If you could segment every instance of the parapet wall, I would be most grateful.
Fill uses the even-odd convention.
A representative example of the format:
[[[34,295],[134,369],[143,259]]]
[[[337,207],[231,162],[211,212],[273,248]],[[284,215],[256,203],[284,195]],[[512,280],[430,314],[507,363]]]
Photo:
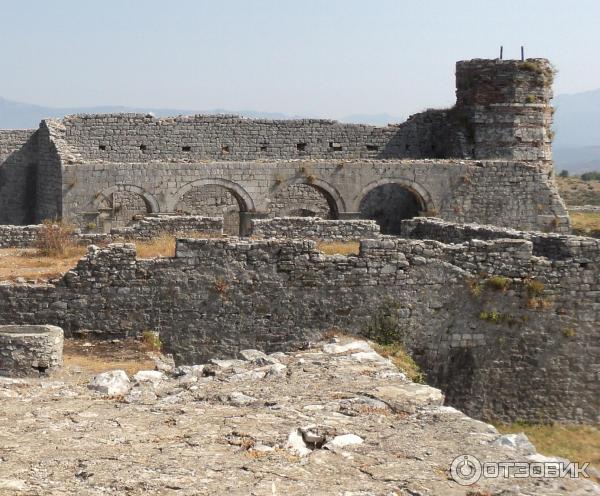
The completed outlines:
[[[303,346],[334,327],[353,334],[391,331],[404,341],[433,384],[442,387],[450,403],[479,418],[599,422],[600,397],[598,332],[600,319],[600,281],[597,257],[584,263],[577,259],[553,260],[533,255],[533,242],[523,239],[474,240],[458,244],[385,237],[362,241],[359,256],[326,256],[317,251],[313,241],[275,240],[178,240],[176,257],[136,261],[134,245],[112,245],[105,249],[91,247],[87,256],[57,284],[36,285],[0,283],[0,323],[47,323],[62,326],[69,335],[86,328],[105,338],[136,334],[149,328],[159,331],[167,351],[174,353],[178,363],[201,362],[214,355],[234,356],[244,347],[276,351]]]
[[[142,114],[98,114],[68,116],[62,122],[65,127],[63,138],[78,159],[125,162],[171,161],[185,162],[211,160],[308,159],[357,158],[414,158],[454,156],[454,152],[449,145],[441,146],[451,141],[451,130],[447,128],[447,114],[442,111],[429,111],[413,116],[403,124],[384,127],[340,123],[336,121],[315,119],[281,120],[248,119],[237,116],[202,115],[159,118]],[[432,143],[444,132],[448,135],[444,141],[438,140],[438,150]]]
[[[283,217],[268,219],[255,219],[251,221],[250,236],[257,238],[285,238],[331,240],[354,240],[376,238],[380,236],[380,230],[378,224],[371,220],[327,220],[311,217]]]

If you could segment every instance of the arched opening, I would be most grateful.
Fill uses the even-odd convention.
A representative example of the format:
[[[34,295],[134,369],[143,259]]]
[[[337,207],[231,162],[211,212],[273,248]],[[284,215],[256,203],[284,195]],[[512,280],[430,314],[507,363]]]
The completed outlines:
[[[175,206],[175,211],[190,215],[198,215],[212,217],[223,217],[223,232],[230,235],[236,236],[240,235],[240,213],[247,210],[243,201],[236,193],[224,186],[213,184],[205,184],[191,187],[180,197]]]
[[[99,203],[99,209],[103,223],[110,225],[107,227],[125,227],[133,224],[142,217],[153,212],[152,206],[148,200],[141,195],[135,192],[122,190],[117,190],[102,197]]]
[[[417,216],[425,209],[423,200],[417,193],[399,184],[393,183],[387,183],[375,187],[366,193],[360,202],[359,209],[362,218],[375,220],[379,225],[383,234],[391,234],[396,235],[400,234],[401,221],[407,219]]]
[[[271,217],[284,217],[289,216],[312,217],[319,217],[325,219],[336,219],[339,217],[338,208],[334,199],[327,191],[317,185],[305,183],[293,183],[279,189],[270,202],[269,211]]]

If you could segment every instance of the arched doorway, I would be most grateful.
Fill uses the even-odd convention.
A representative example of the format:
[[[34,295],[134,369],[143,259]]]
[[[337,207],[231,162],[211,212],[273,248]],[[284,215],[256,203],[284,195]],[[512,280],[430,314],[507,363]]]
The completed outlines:
[[[311,217],[319,217],[325,219],[335,219],[339,218],[338,206],[334,198],[328,191],[316,184],[301,182],[294,182],[281,186],[273,196],[269,206],[269,213],[271,217],[284,217],[288,216]]]
[[[379,225],[383,234],[389,234],[396,235],[400,234],[401,221],[407,219],[417,216],[425,210],[425,205],[421,196],[416,192],[400,184],[394,183],[386,183],[374,187],[367,192],[362,198],[359,205],[359,209],[362,218],[375,220]]]
[[[244,212],[248,211],[248,207],[242,197],[233,189],[221,184],[208,182],[205,184],[197,184],[187,187],[176,203],[174,211],[189,215],[198,215],[212,217],[222,217],[224,223],[223,232],[230,235],[236,236],[240,235],[240,212]]]

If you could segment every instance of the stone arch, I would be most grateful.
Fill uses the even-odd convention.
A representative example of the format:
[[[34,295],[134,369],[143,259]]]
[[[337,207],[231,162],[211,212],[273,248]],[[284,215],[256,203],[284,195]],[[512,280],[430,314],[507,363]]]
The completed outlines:
[[[239,235],[242,223],[241,216],[243,212],[250,212],[255,210],[254,203],[249,194],[240,186],[234,182],[223,179],[212,179],[208,178],[190,182],[179,189],[172,198],[172,210],[191,214],[224,217],[224,232],[234,235]]]
[[[161,211],[160,205],[154,196],[139,186],[124,184],[120,184],[105,189],[96,194],[92,202],[94,209],[98,211],[97,224],[105,230],[115,227],[120,227],[128,225],[132,223],[136,215],[146,215],[150,213],[156,213]]]
[[[248,193],[241,186],[234,182],[225,179],[215,178],[208,178],[193,181],[182,186],[173,196],[170,207],[174,211],[175,206],[181,199],[183,195],[195,187],[210,186],[219,186],[224,188],[231,192],[237,199],[240,207],[240,211],[245,212],[250,212],[255,211],[255,207],[254,202]]]
[[[357,197],[355,203],[356,211],[361,213],[361,217],[376,220],[380,226],[383,234],[400,234],[401,220],[414,217],[426,211],[433,209],[433,203],[429,194],[424,188],[417,183],[402,179],[383,179],[368,184]]]
[[[301,210],[307,214],[313,212],[318,216],[335,219],[339,218],[339,212],[346,212],[346,207],[345,202],[337,189],[329,183],[323,180],[316,178],[312,178],[296,177],[283,182],[275,188],[273,198],[270,203],[269,209],[271,214],[276,216],[287,215],[291,215]],[[306,186],[315,191],[327,205],[325,209],[316,202],[309,202],[310,198],[302,198],[294,197],[293,193],[290,198],[285,198],[286,194],[296,186]]]
[[[139,186],[124,184],[116,185],[103,190],[97,194],[94,203],[95,205],[99,205],[103,199],[110,201],[110,195],[116,192],[128,192],[137,194],[142,198],[148,209],[148,213],[156,213],[161,211],[159,203],[154,196]]]

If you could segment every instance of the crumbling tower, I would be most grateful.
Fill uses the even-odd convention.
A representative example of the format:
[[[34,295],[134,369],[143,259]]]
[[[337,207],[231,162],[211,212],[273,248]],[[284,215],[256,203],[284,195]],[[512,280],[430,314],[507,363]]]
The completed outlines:
[[[476,159],[506,159],[524,161],[543,161],[550,167],[552,158],[551,145],[553,134],[551,129],[553,110],[550,103],[553,96],[552,89],[554,70],[547,59],[506,60],[473,59],[468,61],[459,61],[456,65],[456,115],[465,135],[469,155]]]

